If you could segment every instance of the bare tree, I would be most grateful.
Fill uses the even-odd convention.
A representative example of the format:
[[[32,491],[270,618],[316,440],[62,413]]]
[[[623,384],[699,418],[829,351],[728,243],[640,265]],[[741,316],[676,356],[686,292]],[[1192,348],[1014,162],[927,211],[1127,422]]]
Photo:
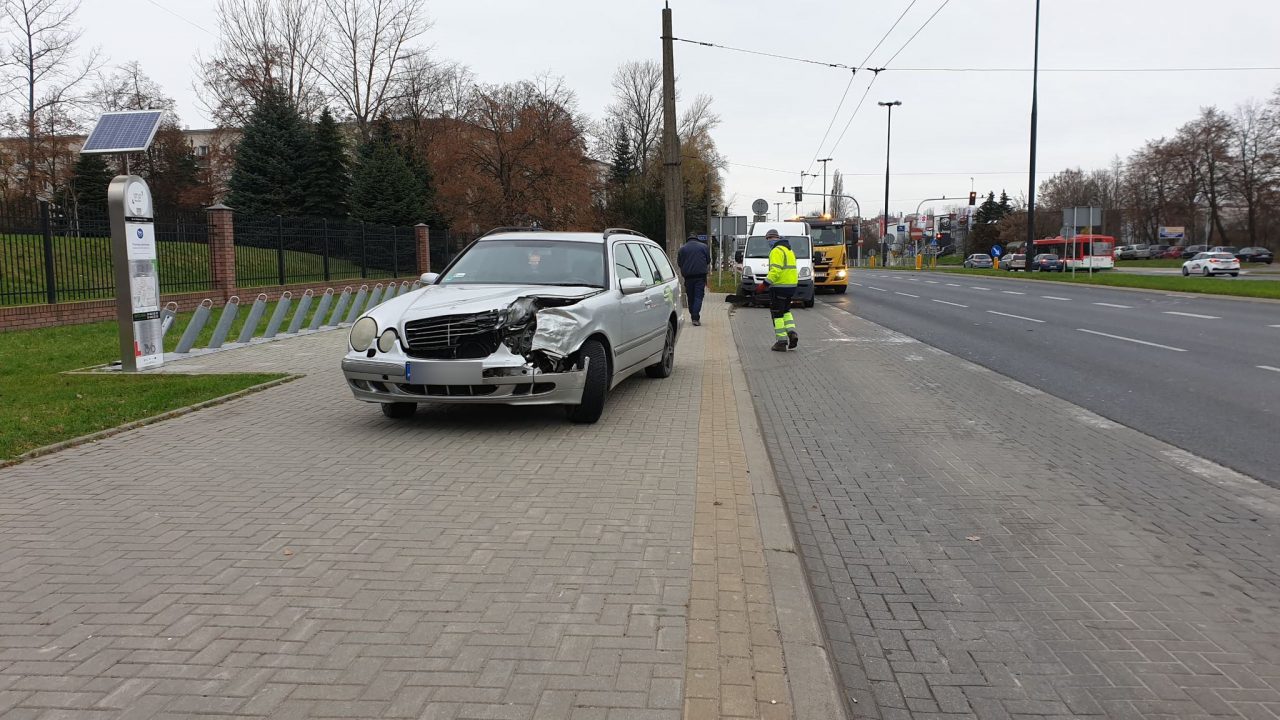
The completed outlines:
[[[322,0],[327,46],[319,70],[336,100],[366,137],[371,123],[395,102],[400,75],[421,51],[411,45],[430,28],[425,9],[425,0]]]
[[[712,97],[705,94],[699,94],[681,115],[678,124],[678,132],[681,145],[688,143],[700,138],[709,138],[711,131],[718,127],[721,122],[720,116],[711,110]]]
[[[88,94],[87,102],[96,113],[126,110],[157,109],[163,110],[176,120],[176,103],[174,99],[166,95],[161,87],[153,79],[146,75],[137,61],[131,61],[119,67],[110,74],[99,73],[96,81]]]
[[[1267,200],[1277,189],[1280,179],[1280,124],[1266,106],[1256,101],[1249,101],[1237,107],[1231,122],[1232,133],[1231,140],[1232,159],[1235,166],[1229,177],[1229,183],[1236,196],[1244,203],[1246,214],[1246,229],[1251,247],[1260,244],[1261,215],[1267,204]]]
[[[662,132],[662,70],[658,61],[628,61],[616,68],[612,81],[615,99],[606,111],[608,118],[605,127],[625,127],[633,144],[634,154],[642,175],[648,168]],[[612,138],[601,139],[605,147],[612,147]]]
[[[76,46],[83,32],[73,24],[79,8],[79,0],[3,0],[2,11],[6,21],[3,33],[6,44],[0,65],[5,70],[3,91],[10,97],[21,97],[22,115],[9,123],[13,126],[21,126],[26,138],[24,192],[29,197],[34,197],[46,186],[56,184],[56,165],[66,149],[59,146],[58,135],[78,128],[80,120],[76,112],[86,80],[100,64],[100,53],[95,48],[77,62]],[[42,178],[39,171],[42,140],[54,144],[44,149],[49,163]]]
[[[1226,230],[1221,212],[1229,192],[1227,181],[1230,170],[1230,156],[1231,124],[1228,118],[1215,107],[1202,108],[1198,118],[1179,129],[1172,148],[1194,179],[1201,198],[1208,205],[1209,221],[1212,228],[1217,230],[1220,242],[1225,245],[1228,241]]]
[[[848,199],[844,197],[844,188],[843,175],[838,169],[833,172],[828,205],[832,218],[841,219],[847,217],[850,209],[850,203]]]
[[[279,87],[285,92],[304,117],[312,117],[323,107],[327,99],[320,85],[317,65],[324,45],[322,19],[313,2],[306,0],[219,0],[220,41],[213,59],[199,62],[202,78],[201,99],[207,110],[223,125],[241,126],[267,87]]]

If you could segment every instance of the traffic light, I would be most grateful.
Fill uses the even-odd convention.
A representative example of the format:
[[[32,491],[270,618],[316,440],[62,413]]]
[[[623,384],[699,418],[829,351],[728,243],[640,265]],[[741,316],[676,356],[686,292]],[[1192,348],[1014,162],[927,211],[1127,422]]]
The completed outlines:
[[[794,192],[794,200],[797,202],[803,202],[803,186],[793,186]]]
[[[860,228],[859,224],[854,223],[851,227],[851,235],[852,239],[856,241],[860,239]]]
[[[969,206],[974,206],[976,203],[976,191],[971,191],[969,194]]]

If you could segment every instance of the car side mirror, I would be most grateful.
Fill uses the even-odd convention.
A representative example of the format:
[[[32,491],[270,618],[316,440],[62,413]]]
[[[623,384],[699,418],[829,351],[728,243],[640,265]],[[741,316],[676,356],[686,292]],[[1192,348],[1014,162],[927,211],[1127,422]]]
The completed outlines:
[[[430,285],[435,284],[439,277],[439,274],[431,272],[421,274],[420,281],[423,285]]]
[[[645,290],[646,286],[643,280],[639,278],[629,278],[622,278],[619,283],[619,288],[624,295],[634,294]]]

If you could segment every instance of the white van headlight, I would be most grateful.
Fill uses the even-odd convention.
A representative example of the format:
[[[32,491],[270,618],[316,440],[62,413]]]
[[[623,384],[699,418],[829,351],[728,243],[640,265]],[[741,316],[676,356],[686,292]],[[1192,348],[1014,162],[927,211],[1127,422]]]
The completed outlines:
[[[807,266],[800,268],[799,277],[804,278],[808,278],[812,276],[812,269]]]
[[[358,352],[364,352],[372,345],[377,334],[377,322],[370,317],[362,317],[353,324],[350,334],[350,343],[352,348]]]

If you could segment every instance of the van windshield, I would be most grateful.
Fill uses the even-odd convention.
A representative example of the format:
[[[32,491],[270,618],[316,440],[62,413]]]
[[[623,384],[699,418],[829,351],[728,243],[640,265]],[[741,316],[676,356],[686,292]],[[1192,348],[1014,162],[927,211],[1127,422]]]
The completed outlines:
[[[772,244],[762,236],[751,236],[746,243],[745,258],[767,258]],[[786,236],[792,250],[798,259],[811,259],[810,239],[806,236]]]
[[[826,246],[839,245],[843,244],[844,239],[843,226],[827,226],[829,227],[811,228],[810,233],[813,245],[818,246]]]

